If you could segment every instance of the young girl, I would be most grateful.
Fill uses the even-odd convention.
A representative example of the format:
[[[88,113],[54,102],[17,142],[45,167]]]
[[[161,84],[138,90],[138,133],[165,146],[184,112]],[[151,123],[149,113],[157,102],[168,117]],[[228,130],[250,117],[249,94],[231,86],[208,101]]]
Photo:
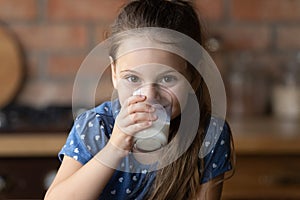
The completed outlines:
[[[202,32],[197,15],[189,2],[181,0],[174,1],[162,0],[136,0],[129,3],[122,9],[112,28],[112,36],[119,35],[112,42],[110,53],[113,85],[117,92],[116,98],[80,115],[76,120],[67,140],[59,155],[62,163],[55,179],[47,192],[45,199],[119,199],[150,199],[155,200],[210,199],[220,199],[225,172],[232,170],[230,159],[233,155],[231,151],[231,134],[229,126],[223,119],[213,115],[211,109],[211,101],[207,87],[203,78],[197,70],[186,59],[162,48],[145,48],[126,51],[137,43],[151,44],[156,43],[163,43],[164,37],[155,36],[143,28],[152,27],[167,29],[178,32],[191,38],[199,44],[203,44]],[[136,136],[139,132],[150,129],[158,119],[156,107],[151,106],[152,99],[162,104],[162,90],[168,90],[172,104],[170,116],[171,120],[167,143],[152,152],[140,151],[136,148]],[[134,94],[140,87],[147,87],[142,93]],[[211,147],[208,153],[201,152],[203,147]],[[162,31],[162,35],[168,37],[168,32]],[[129,34],[121,34],[129,30]]]

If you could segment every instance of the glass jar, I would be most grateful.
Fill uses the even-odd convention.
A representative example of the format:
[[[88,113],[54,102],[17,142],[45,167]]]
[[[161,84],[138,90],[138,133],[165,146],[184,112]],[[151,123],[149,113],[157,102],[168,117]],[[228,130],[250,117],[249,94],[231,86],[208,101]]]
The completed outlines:
[[[280,74],[275,83],[273,88],[272,101],[272,105],[273,111],[275,116],[280,118],[289,120],[294,119],[300,119],[300,54],[298,54],[297,59],[290,62],[281,68]]]

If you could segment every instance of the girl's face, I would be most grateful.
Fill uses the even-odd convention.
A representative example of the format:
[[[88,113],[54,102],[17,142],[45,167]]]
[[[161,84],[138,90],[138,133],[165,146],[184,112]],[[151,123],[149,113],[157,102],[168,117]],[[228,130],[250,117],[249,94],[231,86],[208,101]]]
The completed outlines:
[[[126,99],[133,95],[133,92],[140,87],[146,85],[161,85],[170,91],[172,100],[172,119],[179,115],[186,104],[189,92],[192,90],[193,82],[191,82],[191,76],[188,71],[186,61],[180,57],[165,51],[154,49],[144,49],[131,52],[118,58],[112,65],[112,77],[114,88],[118,90],[118,94],[120,103],[122,106]],[[154,91],[156,87],[150,87],[144,94],[148,99],[159,98],[159,91]]]

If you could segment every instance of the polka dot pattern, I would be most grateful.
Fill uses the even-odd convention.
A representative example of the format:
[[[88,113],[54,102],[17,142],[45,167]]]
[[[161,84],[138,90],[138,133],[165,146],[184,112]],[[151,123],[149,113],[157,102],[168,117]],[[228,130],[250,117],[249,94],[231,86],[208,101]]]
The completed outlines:
[[[65,144],[59,153],[59,157],[62,161],[64,154],[74,159],[83,164],[85,164],[107,144],[113,129],[115,117],[117,116],[119,110],[116,108],[112,108],[111,102],[105,102],[99,106],[82,114],[76,119]],[[124,172],[124,169],[132,170],[136,167],[131,159],[124,159],[120,164],[120,170],[116,170],[111,179],[103,191],[99,199],[108,199],[112,200],[127,199],[133,199],[140,200],[144,199],[155,178],[155,172],[148,172],[148,167],[142,167],[138,169],[139,173],[134,173]],[[231,169],[231,165],[229,160],[230,156],[230,137],[228,124],[212,118],[212,128],[205,132],[210,135],[204,142],[204,147],[211,150],[209,152],[203,159],[199,159],[199,162],[204,162],[204,169],[199,169],[200,173],[202,174],[201,183],[204,183],[225,172]]]

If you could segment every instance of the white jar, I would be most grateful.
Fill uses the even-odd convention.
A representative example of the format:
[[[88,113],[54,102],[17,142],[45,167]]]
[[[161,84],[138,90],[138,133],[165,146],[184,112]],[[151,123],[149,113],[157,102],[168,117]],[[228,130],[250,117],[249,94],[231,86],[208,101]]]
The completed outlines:
[[[284,67],[277,82],[274,86],[272,94],[272,102],[274,115],[277,117],[289,120],[294,119],[300,119],[300,63],[294,61],[289,63],[286,67]]]

